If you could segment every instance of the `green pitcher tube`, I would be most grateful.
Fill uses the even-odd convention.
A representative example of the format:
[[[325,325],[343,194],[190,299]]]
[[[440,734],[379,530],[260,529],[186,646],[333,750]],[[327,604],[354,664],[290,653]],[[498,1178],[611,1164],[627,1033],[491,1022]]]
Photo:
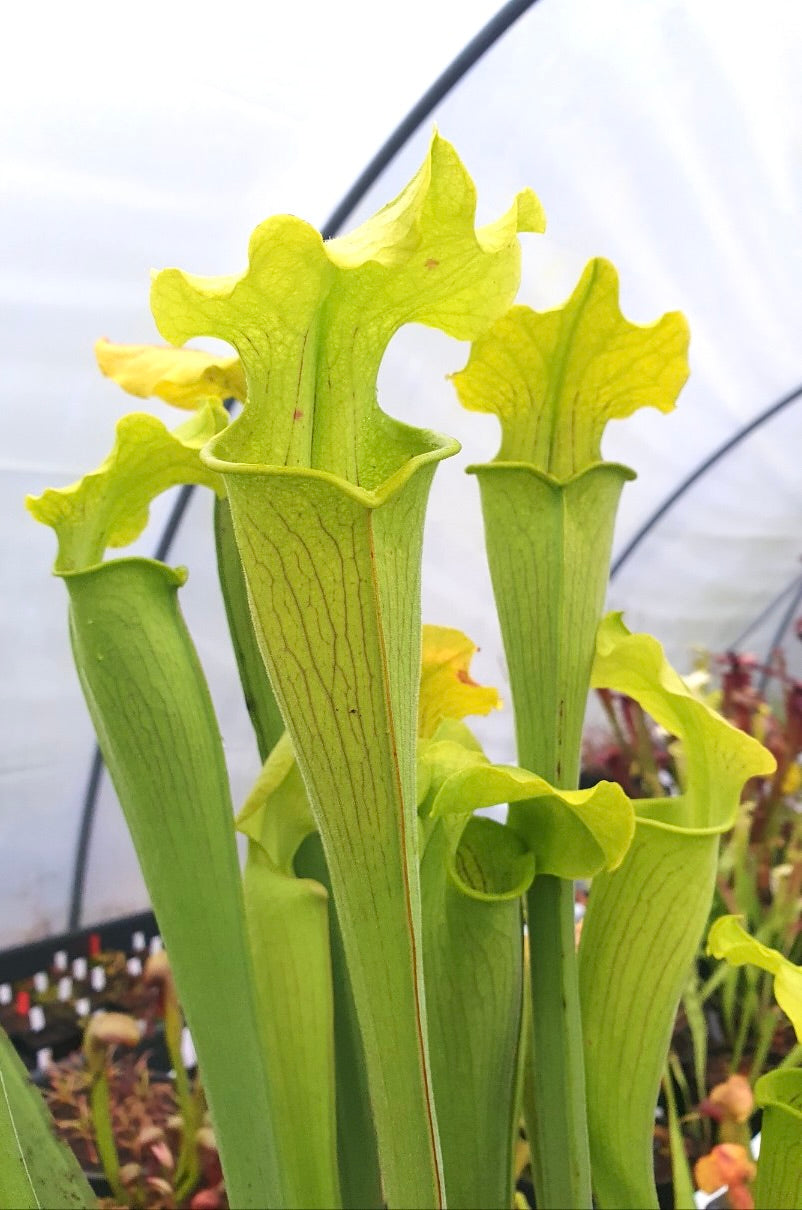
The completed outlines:
[[[273,1118],[260,1042],[227,775],[219,732],[201,667],[178,606],[177,591],[186,575],[150,560],[130,558],[63,575],[70,597],[70,630],[77,669],[102,751],[128,823],[199,1058],[232,1204],[255,1208],[286,1206],[272,1127]],[[232,1086],[239,1091],[235,1101],[229,1096]]]

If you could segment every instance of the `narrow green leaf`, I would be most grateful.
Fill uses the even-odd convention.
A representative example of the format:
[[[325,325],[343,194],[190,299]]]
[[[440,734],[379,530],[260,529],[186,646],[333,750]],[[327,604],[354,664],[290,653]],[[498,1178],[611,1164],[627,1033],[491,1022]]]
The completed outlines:
[[[682,995],[682,1001],[692,1039],[694,1074],[697,1101],[701,1101],[707,1094],[706,1082],[708,1043],[707,1023],[704,1014],[700,988],[700,981],[695,965],[691,970]]]
[[[101,1165],[101,1169],[109,1185],[113,1199],[119,1202],[126,1201],[126,1192],[120,1181],[120,1162],[113,1130],[111,1100],[107,1074],[105,1070],[94,1074],[89,1090],[88,1096],[95,1146]]]
[[[4,1031],[0,1028],[0,1205],[8,1210],[48,1210],[55,1207],[67,1209],[96,1207],[97,1202],[73,1154],[66,1145],[56,1139],[52,1121],[39,1093],[31,1084],[24,1066]]]
[[[802,1070],[777,1070],[760,1078],[755,1085],[755,1102],[763,1108],[760,1153],[754,1194],[756,1210],[793,1210],[802,1204]]]
[[[725,1031],[729,1040],[734,1044],[737,1032],[737,1025],[736,1021],[738,1005],[742,1002],[745,982],[745,974],[736,968],[725,967],[726,975],[723,984],[721,998],[722,1014]]]
[[[695,1210],[694,1188],[687,1156],[676,1103],[676,1099],[671,1071],[667,1064],[663,1077],[663,1086],[666,1096],[673,1190],[675,1210]]]

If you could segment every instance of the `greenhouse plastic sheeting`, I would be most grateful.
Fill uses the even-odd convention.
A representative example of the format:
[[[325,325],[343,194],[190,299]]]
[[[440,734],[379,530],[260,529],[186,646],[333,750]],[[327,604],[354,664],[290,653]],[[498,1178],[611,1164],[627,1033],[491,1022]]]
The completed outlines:
[[[4,74],[2,172],[4,435],[0,480],[3,555],[2,802],[0,809],[0,947],[61,929],[65,926],[75,845],[94,742],[69,654],[64,587],[49,576],[55,541],[22,511],[23,495],[71,482],[106,455],[116,418],[133,405],[95,370],[91,345],[101,334],[121,343],[157,340],[147,304],[149,269],[173,264],[204,275],[241,271],[251,228],[270,213],[290,211],[321,224],[408,109],[496,9],[485,3],[338,4],[273,8],[231,1],[207,23],[189,5],[139,6],[129,14],[92,5],[61,11],[45,24],[35,6],[13,15]],[[802,7],[794,3],[542,0],[520,17],[412,135],[348,220],[351,227],[396,193],[424,156],[433,122],[457,147],[478,185],[480,220],[496,217],[524,184],[538,191],[550,220],[546,236],[525,236],[522,300],[542,310],[562,302],[590,256],[608,256],[620,270],[623,313],[641,323],[680,308],[690,320],[692,377],[673,416],[644,412],[608,430],[604,453],[636,468],[640,478],[625,491],[615,538],[618,553],[683,479],[720,444],[802,382],[802,77]],[[654,631],[681,668],[695,646],[723,650],[765,612],[748,639],[765,656],[800,568],[802,405],[791,405],[721,460],[666,513],[624,563],[609,594],[632,628]],[[395,337],[379,377],[380,400],[390,413],[460,437],[463,453],[437,470],[424,553],[424,619],[465,629],[481,646],[476,675],[506,691],[506,675],[483,550],[476,483],[461,468],[493,455],[499,437],[495,419],[461,412],[445,376],[465,363],[466,346],[418,326]],[[221,719],[236,800],[241,799],[258,764],[232,664],[211,551],[209,495],[197,492],[170,555],[192,573],[182,597]],[[147,900],[113,792],[104,778],[89,863],[83,919],[97,921],[139,909]],[[508,710],[476,727],[494,760],[514,758]],[[137,551],[153,551],[172,502],[163,498]]]

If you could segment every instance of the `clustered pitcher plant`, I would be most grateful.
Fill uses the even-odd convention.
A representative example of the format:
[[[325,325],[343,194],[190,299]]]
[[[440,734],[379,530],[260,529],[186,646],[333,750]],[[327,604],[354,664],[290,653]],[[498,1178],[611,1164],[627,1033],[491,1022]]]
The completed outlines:
[[[616,270],[592,260],[565,306],[541,314],[513,304],[520,280],[519,233],[544,230],[543,208],[527,189],[495,224],[475,229],[475,187],[451,145],[435,135],[421,169],[397,198],[348,237],[327,241],[297,217],[277,216],[255,230],[244,275],[205,280],[172,268],[154,275],[151,303],[159,333],[172,345],[211,335],[234,347],[229,359],[183,349],[97,345],[100,368],[133,395],[165,399],[188,414],[173,431],[143,412],[124,417],[107,461],[77,484],[27,501],[33,516],[55,529],[76,665],[100,744],[130,829],[196,1047],[232,1207],[512,1207],[514,1145],[524,1116],[539,1207],[657,1207],[651,1157],[654,1114],[674,1013],[710,911],[719,835],[730,827],[745,783],[771,773],[773,757],[692,695],[651,637],[629,633],[620,616],[602,617],[617,500],[632,470],[601,459],[603,426],[645,405],[670,412],[687,375],[687,324],[677,313],[641,328],[620,315]],[[460,403],[499,416],[501,449],[477,468],[489,561],[511,680],[519,766],[494,765],[463,720],[499,706],[496,692],[471,680],[472,642],[455,630],[420,625],[421,548],[427,496],[437,465],[458,451],[457,441],[389,417],[377,404],[376,375],[389,340],[411,321],[473,343],[467,366],[453,377]],[[236,659],[264,768],[235,820],[248,845],[241,870],[223,748],[205,680],[177,599],[187,571],[142,558],[106,557],[141,534],[155,495],[188,482],[211,489],[219,573]],[[679,797],[632,801],[612,782],[578,790],[581,728],[590,686],[628,693],[683,745],[686,782]],[[43,1125],[43,1110],[6,1042],[0,1052],[0,1203],[10,1206],[93,1206],[83,1175]],[[573,879],[594,879],[578,954],[575,943]],[[509,803],[506,824],[475,812]],[[788,1110],[799,1145],[802,1115]],[[243,404],[232,422],[223,403]]]

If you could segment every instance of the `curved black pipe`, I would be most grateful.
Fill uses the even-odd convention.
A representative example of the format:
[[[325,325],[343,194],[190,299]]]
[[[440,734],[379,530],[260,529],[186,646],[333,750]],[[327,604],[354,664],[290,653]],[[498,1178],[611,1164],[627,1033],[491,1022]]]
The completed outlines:
[[[80,926],[90,843],[103,772],[105,766],[99,746],[95,744],[91,760],[84,797],[74,863],[66,931],[71,934]]]
[[[537,0],[509,0],[466,46],[411,109],[366,167],[334,210],[321,230],[325,239],[333,238],[382,172],[440,102],[484,54]]]
[[[407,114],[366,167],[329,217],[322,229],[324,239],[334,238],[375,181],[437,105],[522,14],[535,4],[538,0],[509,0],[465,47]],[[67,929],[71,932],[78,928],[81,920],[90,843],[104,766],[100,749],[95,746],[84,797],[74,864]],[[160,561],[165,561],[195,489],[192,484],[181,488],[153,557]]]
[[[802,396],[802,384],[777,401],[744,426],[700,463],[698,467],[678,485],[639,529],[620,554],[612,563],[610,577],[611,581],[651,531],[681,497],[710,469],[733,449],[760,427]]]
[[[798,573],[790,582],[785,585],[782,589],[749,623],[732,642],[727,645],[727,650],[736,652],[746,640],[774,610],[785,597],[802,585],[802,573]]]

